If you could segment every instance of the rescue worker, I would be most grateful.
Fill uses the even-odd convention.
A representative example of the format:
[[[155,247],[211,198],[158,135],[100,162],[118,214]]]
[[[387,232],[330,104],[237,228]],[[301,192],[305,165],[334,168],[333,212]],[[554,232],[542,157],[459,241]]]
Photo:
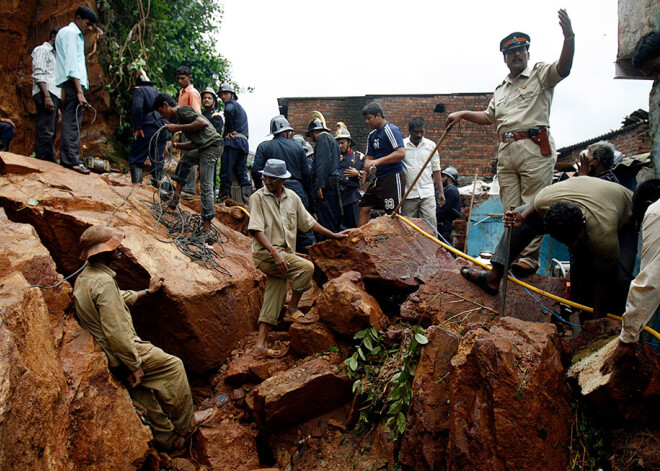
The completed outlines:
[[[284,187],[293,190],[300,198],[306,210],[309,211],[312,197],[311,190],[311,173],[303,147],[286,136],[293,130],[285,116],[279,115],[272,118],[270,122],[270,131],[273,136],[272,140],[263,141],[257,148],[252,169],[252,180],[258,190],[263,186],[261,174],[267,161],[271,159],[277,159],[285,162],[287,169],[292,176],[284,182]],[[315,239],[312,231],[302,232],[298,231],[295,250],[305,253],[306,247],[315,243]]]
[[[153,83],[142,69],[138,74],[136,86],[133,91],[132,118],[134,133],[134,137],[128,159],[132,183],[141,183],[143,178],[143,171],[146,160],[148,156],[153,164],[151,183],[157,187],[162,177],[162,161],[166,150],[169,134],[166,130],[161,130],[157,141],[151,139],[167,122],[154,114],[153,103],[159,92],[153,87]]]
[[[444,194],[440,174],[440,160],[437,151],[419,177],[402,205],[402,212],[405,217],[422,218],[428,221],[433,228],[437,227],[436,208],[439,204],[444,204]],[[407,193],[415,179],[431,154],[435,149],[435,143],[429,139],[425,138],[425,120],[421,117],[414,117],[408,122],[409,136],[404,139],[405,157],[402,161],[405,176]],[[439,188],[438,194],[439,200],[436,200],[435,188]]]
[[[446,242],[451,243],[450,239],[453,226],[453,221],[458,218],[462,218],[461,207],[461,197],[457,186],[458,178],[458,172],[453,166],[449,166],[442,172],[443,182],[444,202],[442,205],[438,204],[436,209],[437,229]]]
[[[363,196],[359,204],[359,216],[358,227],[369,222],[372,209],[384,210],[390,215],[402,200],[406,181],[402,161],[406,155],[402,134],[398,127],[386,120],[382,107],[379,103],[373,102],[366,105],[362,110],[363,117],[372,130],[368,136],[368,141],[365,166],[365,171],[372,172],[375,167],[375,178]]]
[[[293,134],[292,140],[300,144],[304,150],[307,158],[307,162],[311,173],[313,160],[314,148],[305,139],[302,135],[298,134]],[[313,199],[313,196],[310,200],[310,205]],[[313,213],[312,209],[309,211]]]
[[[271,328],[276,325],[286,298],[288,281],[291,280],[291,297],[283,320],[287,322],[310,323],[314,321],[297,309],[302,294],[312,286],[311,280],[314,270],[313,263],[295,254],[296,229],[305,232],[312,230],[327,238],[340,239],[348,236],[342,233],[333,233],[318,223],[305,209],[300,198],[295,192],[284,187],[284,182],[292,176],[287,170],[286,163],[278,159],[269,159],[261,172],[264,185],[250,197],[250,216],[248,231],[253,237],[252,246],[252,255],[256,267],[267,275],[263,304],[260,312],[258,336],[253,352],[258,357],[280,357],[286,354],[286,349],[277,350],[266,346],[267,337]]]
[[[233,86],[228,83],[223,83],[219,91],[219,95],[224,104],[225,130],[225,146],[222,156],[220,168],[220,187],[219,200],[223,201],[229,197],[232,184],[232,174],[236,177],[238,184],[241,188],[242,201],[247,204],[251,193],[251,185],[248,178],[247,159],[249,148],[248,140],[249,136],[247,115],[242,106],[237,102],[238,98]]]
[[[609,313],[622,312],[631,280],[637,248],[637,233],[632,222],[632,192],[621,185],[592,177],[578,176],[549,186],[540,191],[530,204],[505,212],[504,221],[506,226],[512,225],[510,252],[510,258],[514,260],[535,236],[546,233],[568,246],[571,253],[571,298],[581,304],[593,305],[593,316],[598,319]],[[497,294],[500,281],[505,272],[506,246],[504,235],[497,246],[491,261],[493,268],[488,271],[478,271],[465,266],[461,268],[461,274],[491,295]]]
[[[358,204],[361,197],[359,189],[360,187],[360,180],[364,174],[365,155],[352,149],[354,142],[348,129],[343,122],[338,122],[335,135],[341,153],[339,167],[343,182],[343,190],[341,194],[341,202],[343,209],[343,214],[341,218],[341,223],[344,228],[353,228],[357,227],[358,217]]]
[[[306,135],[311,138],[314,143],[314,159],[312,163],[312,183],[314,198],[314,204],[319,223],[333,232],[339,232],[341,214],[342,210],[340,200],[340,182],[339,159],[341,154],[338,143],[331,134],[325,123],[325,119],[319,111],[313,111]]]
[[[125,235],[113,231],[105,226],[92,226],[84,231],[80,238],[81,257],[87,264],[76,280],[73,295],[78,321],[92,336],[107,356],[109,367],[114,376],[128,386],[128,391],[132,398],[145,408],[152,425],[155,442],[158,448],[171,452],[185,450],[186,439],[192,435],[198,426],[207,421],[214,415],[214,408],[194,412],[191,393],[182,360],[137,337],[129,307],[139,300],[155,294],[163,287],[164,277],[151,277],[148,288],[137,291],[120,290],[115,278],[116,274],[108,265],[121,257],[120,247]]]
[[[173,144],[174,148],[187,151],[182,156],[177,166],[173,180],[178,183],[170,207],[175,209],[192,166],[198,165],[200,170],[201,216],[203,220],[203,233],[209,233],[211,226],[211,221],[215,216],[213,188],[213,173],[216,162],[222,153],[223,147],[223,140],[209,121],[191,107],[187,106],[178,106],[171,96],[164,94],[159,94],[154,101],[154,107],[166,120],[176,120],[177,124],[167,124],[166,128],[171,133],[182,132],[187,140]]]
[[[176,79],[181,88],[179,93],[178,106],[189,106],[196,112],[202,114],[201,105],[201,95],[192,83],[192,74],[189,67],[182,65],[175,70]],[[192,200],[196,192],[197,176],[197,166],[193,165],[190,170],[185,186],[183,188],[182,199]],[[183,151],[181,159],[186,152]]]
[[[220,135],[223,135],[224,122],[222,112],[217,109],[218,100],[215,91],[210,87],[208,87],[201,92],[201,96],[203,111],[202,115],[209,120],[209,121]],[[218,163],[216,160],[216,165],[214,170],[213,187],[213,192],[215,196],[217,193],[217,185],[218,171],[217,169]]]
[[[502,204],[505,211],[512,205],[517,207],[531,202],[536,194],[543,188],[551,184],[556,158],[555,145],[549,130],[549,116],[555,86],[570,74],[574,53],[574,35],[570,19],[563,8],[558,13],[564,39],[562,51],[559,60],[551,64],[539,62],[532,67],[528,66],[530,39],[529,35],[517,32],[509,35],[500,42],[500,48],[510,72],[496,89],[493,97],[485,111],[460,111],[449,114],[446,123],[447,128],[464,119],[479,125],[496,125],[500,140],[497,171]],[[516,276],[524,276],[535,272],[539,265],[539,255],[543,237],[539,236],[521,253],[518,261],[511,266]]]

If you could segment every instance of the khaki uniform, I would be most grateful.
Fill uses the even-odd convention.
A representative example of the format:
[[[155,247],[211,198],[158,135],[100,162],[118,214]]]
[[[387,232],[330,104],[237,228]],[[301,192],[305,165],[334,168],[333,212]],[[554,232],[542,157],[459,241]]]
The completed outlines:
[[[74,299],[78,319],[83,328],[89,331],[106,354],[111,368],[116,370],[126,368],[131,371],[142,368],[144,376],[140,385],[134,388],[128,387],[131,397],[144,406],[153,425],[155,441],[168,449],[179,435],[188,435],[194,412],[191,393],[183,365],[180,359],[141,339],[136,335],[128,305],[134,304],[138,297],[136,292],[120,290],[115,280],[115,272],[103,264],[89,263],[77,278],[74,289]]]
[[[288,280],[292,280],[292,292],[303,292],[311,288],[311,283],[314,267],[310,261],[295,255],[296,241],[296,231],[307,232],[317,223],[305,209],[300,198],[291,190],[283,188],[279,204],[275,196],[264,187],[254,193],[250,198],[250,219],[247,231],[263,232],[273,246],[279,249],[289,265],[287,274],[283,275],[276,269],[273,259],[269,252],[254,237],[252,243],[253,260],[258,269],[267,275],[264,300],[258,321],[276,326],[285,299]]]
[[[551,64],[537,63],[532,68],[528,67],[513,80],[509,76],[497,87],[485,113],[489,122],[497,124],[497,131],[500,136],[506,132],[523,132],[532,127],[549,127],[549,115],[555,86],[563,79],[557,70],[557,62]],[[500,196],[505,212],[511,205],[518,207],[531,202],[538,191],[551,184],[556,158],[554,140],[549,136],[550,144],[552,152],[550,156],[542,156],[539,146],[528,138],[513,142],[500,143],[498,154],[498,162],[497,173],[500,185]],[[538,259],[543,236],[538,236],[521,254],[518,260],[536,269],[539,265]]]

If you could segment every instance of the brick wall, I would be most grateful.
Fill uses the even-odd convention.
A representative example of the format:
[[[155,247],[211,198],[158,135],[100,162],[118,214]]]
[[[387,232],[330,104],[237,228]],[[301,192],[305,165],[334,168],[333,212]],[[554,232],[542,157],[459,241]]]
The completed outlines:
[[[559,149],[558,165],[565,164],[571,164],[577,160],[581,151],[585,149],[590,145],[596,142],[603,140],[612,144],[615,148],[626,156],[633,156],[644,153],[650,152],[651,139],[649,133],[649,125],[647,121],[627,126],[615,131],[611,132],[590,140],[564,148]]]
[[[306,131],[310,113],[315,110],[322,112],[330,129],[334,132],[337,121],[344,121],[356,143],[356,149],[364,152],[366,148],[366,139],[370,131],[361,114],[362,107],[372,101],[378,101],[383,107],[386,119],[399,127],[406,138],[408,134],[408,122],[412,117],[421,116],[427,121],[426,130],[426,137],[437,142],[444,130],[444,123],[449,113],[465,109],[472,110],[485,110],[493,93],[467,93],[461,94],[364,96],[358,97],[279,98],[280,110],[288,119],[291,125],[297,132],[302,134]],[[440,150],[441,163],[443,168],[449,165],[456,167],[460,174],[473,176],[476,170],[480,176],[491,176],[490,161],[497,153],[498,141],[494,126],[481,126],[465,122],[452,130],[444,142]],[[433,112],[438,104],[444,105],[444,112]]]

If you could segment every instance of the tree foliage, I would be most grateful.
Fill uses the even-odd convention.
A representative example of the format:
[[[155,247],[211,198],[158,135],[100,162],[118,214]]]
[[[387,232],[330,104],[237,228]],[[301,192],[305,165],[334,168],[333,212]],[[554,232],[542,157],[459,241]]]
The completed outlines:
[[[115,137],[123,152],[127,151],[131,138],[131,115],[132,92],[139,70],[144,69],[157,89],[175,96],[179,92],[174,70],[181,65],[187,65],[191,70],[195,86],[200,90],[208,86],[218,89],[219,83],[230,80],[230,64],[217,50],[216,37],[222,21],[223,9],[217,0],[101,0],[99,4],[100,19],[105,28],[104,49],[100,60],[107,77],[106,86],[114,102],[120,118],[119,127]]]

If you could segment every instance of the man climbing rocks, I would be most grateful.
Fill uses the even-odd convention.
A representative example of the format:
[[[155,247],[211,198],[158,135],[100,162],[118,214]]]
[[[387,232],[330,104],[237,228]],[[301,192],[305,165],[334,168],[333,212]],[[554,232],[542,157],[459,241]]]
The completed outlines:
[[[138,291],[120,290],[115,279],[116,274],[108,265],[121,256],[119,248],[125,236],[104,226],[91,226],[80,236],[81,259],[88,262],[76,281],[74,289],[74,299],[78,321],[93,337],[106,354],[111,371],[121,381],[128,384],[128,390],[132,398],[145,408],[153,427],[154,438],[158,447],[169,452],[181,451],[185,447],[186,439],[193,434],[197,427],[212,418],[214,409],[194,412],[191,393],[182,361],[148,342],[142,340],[137,336],[128,306],[160,290],[165,279],[161,277],[152,277],[148,288]]]
[[[312,287],[311,281],[314,269],[313,263],[295,254],[296,229],[305,232],[312,230],[328,238],[341,239],[348,236],[343,233],[333,233],[315,221],[305,209],[299,196],[294,191],[284,187],[284,182],[292,176],[287,170],[285,162],[277,159],[270,159],[266,163],[262,172],[262,180],[265,186],[254,193],[250,199],[250,218],[248,230],[253,237],[252,252],[254,262],[258,269],[267,275],[263,304],[260,312],[258,337],[253,352],[257,357],[279,357],[285,355],[287,350],[268,348],[265,343],[271,327],[276,325],[286,297],[288,280],[291,280],[292,294],[284,320],[290,322],[310,323],[312,321],[298,310],[298,304],[303,293]]]

